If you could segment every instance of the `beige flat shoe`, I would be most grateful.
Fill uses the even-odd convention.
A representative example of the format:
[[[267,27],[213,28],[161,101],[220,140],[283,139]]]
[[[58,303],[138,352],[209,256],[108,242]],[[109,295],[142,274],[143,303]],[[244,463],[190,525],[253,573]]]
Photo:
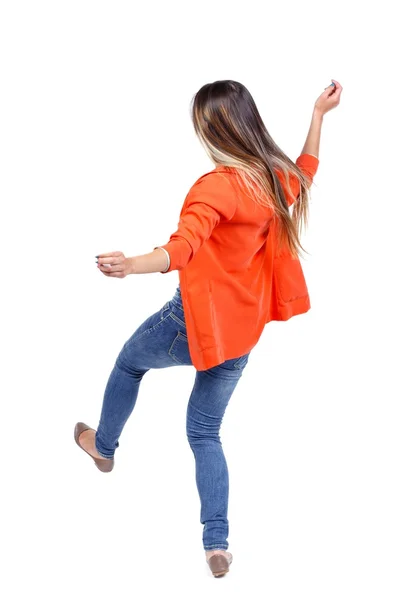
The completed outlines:
[[[79,438],[82,433],[87,430],[91,430],[92,428],[81,422],[78,422],[75,427],[74,432],[74,438],[78,446],[92,458],[95,464],[100,471],[105,472],[109,472],[113,470],[114,464],[114,459],[99,459],[94,457],[82,447],[79,441]]]
[[[224,575],[229,572],[229,565],[232,563],[233,557],[229,552],[227,557],[223,554],[215,554],[210,557],[207,562],[212,573],[215,577],[220,577]]]

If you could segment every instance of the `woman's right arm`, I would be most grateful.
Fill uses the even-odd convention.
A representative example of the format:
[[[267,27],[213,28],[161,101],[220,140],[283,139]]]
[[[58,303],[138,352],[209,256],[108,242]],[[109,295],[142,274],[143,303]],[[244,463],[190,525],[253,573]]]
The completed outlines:
[[[313,112],[310,126],[304,146],[301,154],[308,154],[313,156],[319,159],[319,151],[321,132],[322,125],[323,119],[323,114],[320,109],[314,108]]]
[[[315,103],[309,130],[302,152],[302,154],[309,154],[319,159],[319,150],[322,124],[324,115],[339,104],[340,100],[340,96],[343,88],[337,80],[332,80],[333,83],[327,87],[324,91],[317,99]]]

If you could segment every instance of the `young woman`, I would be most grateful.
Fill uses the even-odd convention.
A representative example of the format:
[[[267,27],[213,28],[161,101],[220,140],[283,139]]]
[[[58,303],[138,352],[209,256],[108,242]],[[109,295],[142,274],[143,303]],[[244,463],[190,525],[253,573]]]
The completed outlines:
[[[97,430],[77,422],[74,435],[79,446],[92,457],[97,467],[105,473],[114,467],[114,456],[122,430],[135,405],[141,380],[148,370],[181,365],[193,365],[197,371],[187,409],[187,435],[196,463],[196,481],[201,504],[200,520],[203,525],[203,545],[209,567],[216,577],[227,573],[233,556],[228,551],[228,470],[219,435],[220,427],[226,408],[247,363],[251,351],[258,341],[266,323],[272,320],[285,320],[309,310],[310,302],[299,259],[301,226],[307,223],[309,191],[319,164],[319,146],[323,116],[339,104],[342,87],[334,80],[315,101],[310,128],[301,154],[295,163],[277,146],[266,129],[251,95],[245,86],[233,80],[221,80],[203,86],[192,99],[192,118],[195,132],[215,166],[213,170],[201,176],[190,189],[182,206],[178,228],[166,244],[147,254],[128,258],[118,251],[97,255],[97,266],[105,276],[122,278],[130,274],[179,271],[179,284],[172,299],[165,303],[160,310],[145,320],[124,344],[108,380]]]

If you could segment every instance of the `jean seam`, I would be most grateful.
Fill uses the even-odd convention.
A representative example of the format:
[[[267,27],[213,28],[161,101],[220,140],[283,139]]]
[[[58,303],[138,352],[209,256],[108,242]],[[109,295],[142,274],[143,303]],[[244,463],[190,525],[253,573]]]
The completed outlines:
[[[238,370],[242,370],[241,366],[243,363],[243,367],[244,367],[247,361],[248,357],[247,355],[242,355],[234,364],[234,368]]]
[[[176,356],[171,354],[171,350],[172,351],[175,344],[179,338],[183,335],[181,332],[178,332],[170,347],[168,351],[168,355],[179,364],[183,364],[181,361],[176,358]],[[181,335],[179,334],[181,333]]]
[[[106,455],[99,450],[98,445],[95,438],[95,447],[100,456],[106,459],[113,459],[114,457],[114,455],[110,456]]]
[[[172,312],[171,312],[169,316],[171,316],[171,318],[179,324],[183,326],[183,327],[187,327],[186,326],[185,322],[184,322]]]
[[[110,456],[108,456],[104,454],[103,454],[98,450],[99,455],[104,458],[107,459],[113,460],[111,459],[113,459],[114,455]]]
[[[170,313],[165,317],[161,318],[160,321],[153,326],[146,330],[141,333],[135,338],[133,338],[130,342],[129,340],[129,345],[131,345],[139,340],[145,335],[153,332],[154,331],[166,321],[171,315],[171,313]]]

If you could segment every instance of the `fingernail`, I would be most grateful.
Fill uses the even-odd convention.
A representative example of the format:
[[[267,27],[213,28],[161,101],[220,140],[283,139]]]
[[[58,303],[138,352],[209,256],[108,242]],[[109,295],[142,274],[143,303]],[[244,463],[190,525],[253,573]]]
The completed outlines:
[[[99,258],[99,255],[94,256],[97,258]]]

